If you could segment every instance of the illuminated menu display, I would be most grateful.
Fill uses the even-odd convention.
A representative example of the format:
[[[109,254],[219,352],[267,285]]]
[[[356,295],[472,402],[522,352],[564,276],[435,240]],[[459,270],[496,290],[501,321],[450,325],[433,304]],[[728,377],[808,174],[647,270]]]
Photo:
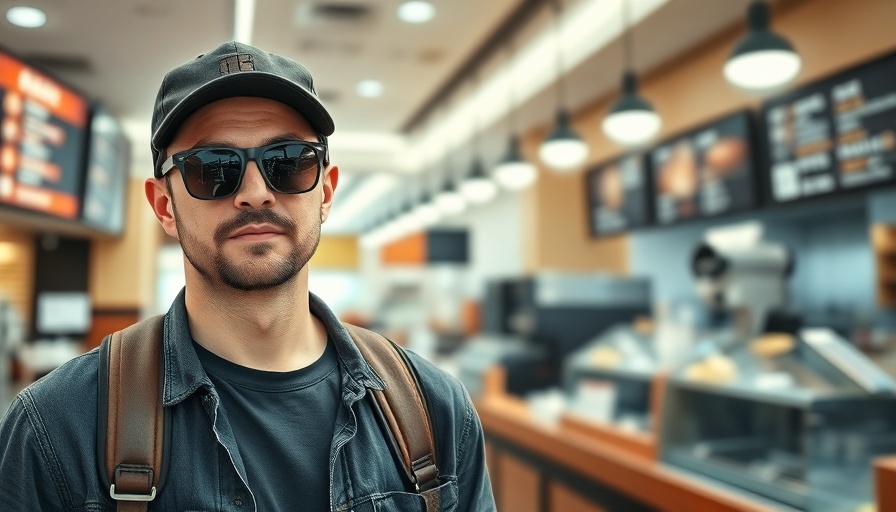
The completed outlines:
[[[86,224],[112,234],[120,234],[123,228],[126,186],[129,163],[129,142],[116,120],[104,108],[97,108],[92,117],[90,128],[90,141],[82,218]]]
[[[756,203],[756,192],[750,116],[748,112],[742,111],[725,117],[684,134],[665,141],[649,153],[654,186],[654,203],[657,222],[661,224],[669,224],[690,219],[716,216],[753,207]]]
[[[892,182],[896,176],[896,53],[768,101],[763,107],[763,115],[770,154],[770,196],[773,202],[782,203]]]
[[[632,228],[645,225],[648,220],[649,191],[643,155],[633,154],[592,168],[586,174],[591,231],[594,236],[605,236],[625,231]]]
[[[4,54],[0,54],[0,203],[42,212],[64,218],[76,219],[80,211],[79,197],[87,110],[87,103],[82,97],[43,74]]]

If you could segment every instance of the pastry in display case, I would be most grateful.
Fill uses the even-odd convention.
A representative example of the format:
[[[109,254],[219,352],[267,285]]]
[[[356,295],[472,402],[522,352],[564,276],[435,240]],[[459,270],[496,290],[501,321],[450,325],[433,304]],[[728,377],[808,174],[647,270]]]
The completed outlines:
[[[726,345],[708,341],[699,345],[686,363],[674,372],[667,383],[661,433],[661,457],[662,461],[745,489],[796,508],[812,512],[853,512],[873,500],[872,459],[896,452],[896,383],[848,342],[827,328],[803,329],[794,334],[773,333]]]
[[[631,327],[627,325],[620,325],[610,329],[590,342],[567,359],[564,370],[565,389],[570,397],[569,410],[582,417],[614,425],[625,430],[648,432],[651,428],[651,390],[654,376],[660,367],[654,349],[651,333],[647,327]]]

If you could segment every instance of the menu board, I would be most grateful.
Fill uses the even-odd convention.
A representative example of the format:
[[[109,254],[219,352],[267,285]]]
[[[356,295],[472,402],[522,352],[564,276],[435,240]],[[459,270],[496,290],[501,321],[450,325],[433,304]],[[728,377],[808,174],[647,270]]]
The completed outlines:
[[[643,154],[631,154],[614,161],[596,166],[586,173],[586,189],[588,193],[591,232],[595,236],[605,236],[625,231],[632,228],[645,225],[648,221],[649,191]]]
[[[770,165],[769,194],[772,202],[783,203],[886,183],[894,181],[896,161],[896,53],[773,99],[763,105],[763,116],[768,142]]]
[[[93,113],[90,125],[90,140],[88,152],[86,184],[85,183],[82,219],[85,224],[111,234],[120,234],[123,229],[126,191],[129,163],[129,142],[117,121],[103,107],[97,107]]]
[[[654,189],[654,203],[657,222],[661,224],[670,224],[684,220],[716,216],[753,207],[756,203],[756,192],[751,123],[749,112],[743,111],[727,116],[689,132],[663,142],[649,153]]]
[[[80,193],[87,110],[86,100],[56,81],[11,57],[0,52],[0,205],[4,204],[41,212],[64,218],[76,219],[80,211]]]

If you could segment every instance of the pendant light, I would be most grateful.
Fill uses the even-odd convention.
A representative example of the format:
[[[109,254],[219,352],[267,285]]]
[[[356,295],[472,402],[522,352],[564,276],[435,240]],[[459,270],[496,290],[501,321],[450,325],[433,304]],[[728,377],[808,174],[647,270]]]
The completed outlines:
[[[536,167],[522,156],[519,136],[517,132],[518,128],[517,108],[513,75],[515,55],[511,42],[508,46],[509,53],[508,106],[508,125],[509,141],[508,150],[503,158],[494,169],[493,174],[495,181],[504,188],[511,191],[521,190],[533,184],[537,179],[538,172]]]
[[[446,164],[445,181],[441,189],[437,194],[434,199],[435,206],[443,216],[451,216],[458,215],[466,209],[466,201],[453,182],[449,163],[446,159]],[[446,155],[451,153],[450,148],[446,153]]]
[[[537,180],[538,172],[536,167],[522,156],[519,136],[513,135],[510,140],[508,150],[504,157],[494,171],[494,175],[496,180],[500,185],[508,190],[515,191],[521,190],[527,188]]]
[[[438,223],[442,216],[439,210],[434,203],[430,194],[427,191],[422,197],[420,203],[415,208],[414,213],[423,227],[429,227]]]
[[[602,129],[605,135],[613,142],[624,147],[638,147],[647,144],[659,133],[662,123],[660,116],[656,113],[651,104],[638,95],[637,77],[634,72],[633,29],[629,12],[629,0],[623,0],[623,41],[624,61],[626,69],[622,78],[622,96],[614,105],[602,122]]]
[[[466,201],[473,205],[486,203],[492,200],[497,193],[497,184],[486,175],[484,166],[479,155],[474,155],[470,173],[461,185],[460,191]]]
[[[748,9],[749,34],[736,45],[723,70],[725,78],[735,86],[749,91],[760,92],[776,90],[791,82],[801,70],[801,58],[788,41],[782,37],[770,32],[770,12],[766,2],[757,0],[752,3]]]
[[[588,147],[579,135],[572,129],[569,114],[565,107],[565,97],[563,87],[562,44],[561,46],[560,19],[561,11],[560,0],[553,0],[552,5],[554,9],[555,17],[554,31],[555,33],[557,73],[556,79],[557,103],[556,124],[555,128],[542,143],[539,148],[539,155],[542,161],[550,168],[559,172],[567,172],[574,171],[584,163],[588,155]]]
[[[421,179],[421,187],[422,191],[419,201],[412,211],[420,226],[424,229],[436,224],[441,218],[441,214],[434,202],[428,186],[426,182],[426,174]]]
[[[468,203],[472,205],[484,204],[492,200],[497,193],[497,185],[487,174],[482,161],[481,140],[482,135],[477,116],[478,109],[474,108],[474,112],[471,117],[472,121],[472,135],[470,145],[473,154],[470,169],[466,177],[460,185],[460,192]],[[478,81],[473,82],[473,100],[475,103]]]

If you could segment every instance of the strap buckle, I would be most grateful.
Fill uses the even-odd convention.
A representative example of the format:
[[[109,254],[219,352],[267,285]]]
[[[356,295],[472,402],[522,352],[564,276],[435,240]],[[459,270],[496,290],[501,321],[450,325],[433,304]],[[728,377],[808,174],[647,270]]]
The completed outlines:
[[[437,487],[439,472],[436,466],[433,462],[430,453],[412,463],[413,474],[414,478],[415,491],[419,493],[427,491],[433,488]]]
[[[148,502],[153,500],[156,496],[156,486],[151,487],[149,494],[117,494],[115,491],[115,484],[112,484],[110,488],[110,496],[117,501],[129,501]]]

